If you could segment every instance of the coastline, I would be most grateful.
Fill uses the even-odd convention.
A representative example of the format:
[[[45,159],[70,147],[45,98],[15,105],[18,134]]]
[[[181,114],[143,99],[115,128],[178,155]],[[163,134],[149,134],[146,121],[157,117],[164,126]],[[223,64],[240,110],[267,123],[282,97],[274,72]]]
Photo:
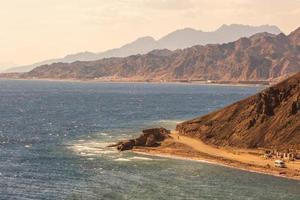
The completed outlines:
[[[124,80],[120,79],[112,80],[98,80],[100,79],[94,80],[90,79],[92,80],[86,79],[88,80],[82,79],[61,79],[41,78],[29,78],[31,79],[23,78],[22,78],[0,77],[0,81],[1,80],[30,81],[44,81],[55,82],[76,83],[119,83],[132,84],[130,83],[139,84],[168,84],[189,85],[193,85],[214,86],[222,86],[227,87],[225,86],[238,87],[266,87],[270,85],[272,83],[267,84],[257,83],[248,83],[228,82],[224,83],[220,82],[221,83],[215,83],[195,81],[186,82],[182,81],[155,81],[135,80]]]
[[[202,158],[203,159],[197,158],[191,158],[180,156],[173,155],[171,154],[157,153],[151,152],[153,153],[149,153],[139,150],[141,149],[138,150],[134,149],[136,150],[132,150],[132,152],[140,155],[153,156],[163,158],[165,158],[177,160],[181,160],[195,162],[213,164],[211,165],[216,165],[233,169],[240,170],[248,172],[266,175],[293,180],[300,181],[300,176],[299,178],[284,176],[279,174],[268,172],[263,172],[263,171],[247,169],[242,167],[239,167],[231,165],[224,164],[224,163],[211,160]]]
[[[222,149],[214,147],[209,147],[211,149],[205,149],[205,146],[201,147],[204,150],[195,149],[191,146],[185,145],[184,143],[178,142],[176,134],[172,133],[172,138],[162,142],[160,146],[156,147],[137,147],[132,150],[134,153],[175,159],[194,161],[199,162],[203,162],[230,168],[256,173],[270,175],[277,177],[300,181],[300,162],[294,163],[287,163],[288,168],[276,168],[269,164],[275,162],[272,160],[264,160],[260,157],[251,155],[248,151],[248,154],[244,152],[246,150],[234,150]],[[216,154],[210,151],[214,148],[216,152],[223,151],[224,155],[216,153]],[[244,159],[240,159],[240,155],[247,157],[248,156],[250,160]],[[184,136],[180,136],[180,140],[185,140]],[[250,159],[255,159],[256,162],[251,162]],[[236,157],[232,156],[234,154],[238,154]],[[195,138],[190,140],[196,140]]]

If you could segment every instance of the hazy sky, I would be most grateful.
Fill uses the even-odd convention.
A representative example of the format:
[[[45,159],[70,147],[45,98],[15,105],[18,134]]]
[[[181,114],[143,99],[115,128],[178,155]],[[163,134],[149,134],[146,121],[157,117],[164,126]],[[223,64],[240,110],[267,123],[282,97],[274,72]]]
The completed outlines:
[[[149,35],[158,38],[176,29],[190,27],[207,31],[214,30],[223,24],[229,24],[236,23],[254,25],[270,24],[279,26],[286,34],[300,26],[300,0],[0,0],[0,66],[16,64],[28,64],[50,58],[61,57],[67,54],[85,51],[99,52],[110,48],[117,47],[138,37]]]

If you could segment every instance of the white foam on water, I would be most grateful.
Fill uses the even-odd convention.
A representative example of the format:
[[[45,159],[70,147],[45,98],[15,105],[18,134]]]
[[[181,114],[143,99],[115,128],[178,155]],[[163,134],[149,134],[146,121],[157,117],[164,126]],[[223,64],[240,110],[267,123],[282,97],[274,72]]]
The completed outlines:
[[[119,152],[117,150],[112,148],[110,148],[106,147],[112,143],[110,143],[97,141],[93,141],[79,140],[74,143],[68,146],[67,148],[76,154],[83,157],[95,157],[108,154],[114,154]]]
[[[121,162],[119,161],[124,162],[129,162],[130,160],[131,159],[123,158],[118,158],[113,161],[118,161]]]
[[[108,136],[110,134],[103,132],[99,133],[96,135],[104,136]]]
[[[132,157],[120,158],[114,159],[114,161],[128,162],[133,161],[153,161],[154,159],[146,157],[143,157],[136,156]]]
[[[92,157],[98,155],[96,154],[90,153],[80,152],[80,155],[87,157]]]
[[[114,150],[104,150],[100,153],[105,154],[111,154],[118,153],[118,151]]]
[[[148,161],[153,160],[155,159],[144,157],[135,156],[129,159],[132,160],[147,160]]]

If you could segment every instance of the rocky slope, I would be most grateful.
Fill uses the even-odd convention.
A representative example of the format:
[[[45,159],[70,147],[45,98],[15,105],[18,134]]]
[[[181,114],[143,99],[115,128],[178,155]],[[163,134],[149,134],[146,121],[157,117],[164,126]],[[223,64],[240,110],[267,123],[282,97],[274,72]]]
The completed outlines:
[[[294,73],[300,71],[300,48],[299,44],[300,36],[300,28],[287,36],[283,34],[275,35],[267,33],[260,33],[248,38],[242,38],[234,42],[218,45],[195,46],[187,49],[171,51],[169,50],[155,50],[143,55],[136,55],[123,58],[111,58],[88,62],[60,63],[41,66],[28,73],[23,74],[21,78],[43,78],[66,79],[117,79],[140,80],[144,81],[149,80],[159,81],[164,80],[168,81],[181,80],[202,80],[225,81],[235,82],[236,81],[256,81],[277,79]]]
[[[205,116],[201,117],[178,124],[176,129],[181,134],[198,138],[206,143],[221,146],[229,146],[247,148],[255,148],[259,147],[270,148],[287,148],[300,149],[300,73],[299,73],[259,93],[244,100],[235,103]]]
[[[98,53],[88,52],[82,52],[65,56],[64,58],[52,59],[32,64],[33,65],[15,67],[8,70],[5,72],[27,72],[41,65],[57,63],[57,62],[70,63],[77,61],[89,61],[98,60],[103,58],[116,57],[124,57],[137,54],[144,54],[149,52],[155,49],[168,49],[172,50],[190,47],[196,45],[201,45],[222,43],[231,42],[236,40],[241,37],[248,37],[254,34],[262,32],[266,32],[276,34],[282,33],[278,27],[274,26],[265,25],[259,26],[251,26],[235,24],[231,25],[224,25],[215,31],[210,32],[206,32],[189,28],[174,31],[165,36],[160,39],[156,40],[152,37],[143,37],[139,38],[132,42],[124,45],[118,48],[111,49],[103,52]]]

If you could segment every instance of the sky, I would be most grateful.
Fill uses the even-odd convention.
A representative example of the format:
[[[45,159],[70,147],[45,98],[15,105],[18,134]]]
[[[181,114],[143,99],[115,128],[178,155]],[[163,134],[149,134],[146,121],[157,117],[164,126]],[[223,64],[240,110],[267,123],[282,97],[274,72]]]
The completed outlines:
[[[51,58],[63,57],[68,54],[85,51],[100,52],[111,48],[115,48],[143,36],[152,36],[157,39],[177,29],[189,27],[205,31],[213,31],[223,24],[235,24],[258,25],[268,24],[278,26],[286,35],[300,26],[300,0],[0,0],[0,70],[10,66],[30,64]]]

